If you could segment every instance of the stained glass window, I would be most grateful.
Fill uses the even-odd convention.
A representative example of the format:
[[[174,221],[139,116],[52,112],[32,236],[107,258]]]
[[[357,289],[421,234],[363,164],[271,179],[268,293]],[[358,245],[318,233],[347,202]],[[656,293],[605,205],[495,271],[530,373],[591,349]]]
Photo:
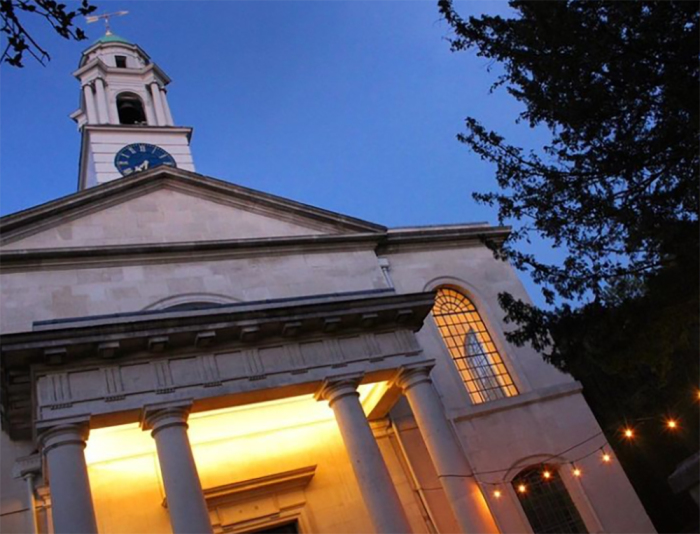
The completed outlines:
[[[468,391],[471,400],[476,404],[511,396],[517,395],[518,391],[477,310],[468,298],[457,290],[450,288],[439,288],[432,312],[437,326]]]

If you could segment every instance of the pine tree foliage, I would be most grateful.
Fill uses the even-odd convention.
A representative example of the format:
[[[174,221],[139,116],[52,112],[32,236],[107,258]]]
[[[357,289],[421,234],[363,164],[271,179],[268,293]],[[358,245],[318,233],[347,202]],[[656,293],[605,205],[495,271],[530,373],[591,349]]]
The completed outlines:
[[[620,420],[656,414],[667,406],[686,414],[689,422],[682,446],[657,461],[657,471],[668,475],[676,463],[697,448],[697,402],[692,399],[698,387],[699,257],[699,141],[700,3],[693,1],[509,1],[513,16],[461,17],[452,0],[440,0],[437,7],[452,31],[450,42],[453,51],[472,50],[502,69],[492,88],[505,90],[525,106],[517,120],[548,129],[551,140],[540,150],[524,150],[469,116],[458,139],[485,160],[495,165],[498,191],[473,195],[477,201],[497,207],[500,223],[514,225],[514,232],[494,253],[530,273],[542,289],[549,306],[544,310],[501,293],[499,299],[513,328],[507,339],[517,344],[531,343],[545,358],[584,383],[584,392],[612,442]],[[565,256],[560,263],[545,263],[521,245],[536,235],[560,249]],[[665,520],[662,506],[656,506],[656,525],[669,529],[684,527]]]
[[[677,269],[679,261],[696,261],[698,241],[698,138],[699,10],[697,2],[618,2],[578,1],[540,2],[510,1],[515,17],[484,16],[462,20],[449,0],[440,0],[439,9],[454,31],[451,45],[454,52],[474,47],[479,55],[499,62],[505,69],[493,87],[503,87],[526,107],[519,119],[550,128],[552,141],[539,152],[515,147],[471,117],[466,119],[466,131],[457,137],[485,160],[496,164],[499,192],[473,195],[479,201],[497,207],[501,223],[516,222],[516,228],[504,246],[495,252],[531,273],[542,286],[547,302],[592,302],[600,306],[615,305],[624,299],[642,296],[647,282],[665,269]],[[546,330],[555,316],[503,297],[502,301],[514,319],[528,326],[510,337],[517,342],[532,341],[540,350],[552,344]],[[562,264],[546,264],[515,246],[534,232],[567,251]],[[573,314],[571,306],[557,307],[557,314]]]

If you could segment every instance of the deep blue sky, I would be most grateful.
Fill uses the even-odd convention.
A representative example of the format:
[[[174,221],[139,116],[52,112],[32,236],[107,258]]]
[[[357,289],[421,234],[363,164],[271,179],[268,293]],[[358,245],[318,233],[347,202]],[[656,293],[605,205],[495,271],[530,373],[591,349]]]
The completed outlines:
[[[498,70],[488,72],[488,61],[470,52],[452,53],[446,40],[450,28],[440,19],[435,1],[255,1],[96,1],[99,13],[128,9],[131,14],[114,20],[112,31],[140,45],[172,78],[168,95],[175,123],[194,127],[192,150],[197,172],[389,226],[401,226],[484,221],[496,223],[496,210],[475,204],[470,193],[495,189],[494,170],[454,139],[467,115],[474,116],[513,142],[529,145],[542,141],[525,126],[513,124],[522,107],[503,90],[488,94]],[[73,193],[76,189],[80,136],[68,115],[78,107],[79,84],[71,74],[77,67],[81,51],[105,32],[102,23],[85,26],[90,40],[76,44],[54,36],[46,25],[32,24],[33,35],[52,53],[52,60],[45,68],[28,58],[24,70],[0,66],[0,213],[7,214]],[[456,4],[462,14],[509,13],[505,1],[469,1]],[[528,282],[533,298],[540,300]]]

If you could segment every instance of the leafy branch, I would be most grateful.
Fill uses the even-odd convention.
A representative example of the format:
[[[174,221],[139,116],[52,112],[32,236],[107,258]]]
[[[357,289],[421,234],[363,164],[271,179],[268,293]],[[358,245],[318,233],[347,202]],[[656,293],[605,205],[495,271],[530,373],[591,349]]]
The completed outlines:
[[[0,20],[2,24],[0,30],[5,36],[7,43],[0,56],[0,62],[5,62],[14,67],[22,68],[25,52],[43,65],[51,59],[50,55],[28,31],[22,21],[23,17],[27,14],[32,14],[46,20],[57,34],[64,38],[79,41],[86,39],[84,31],[76,26],[74,20],[77,15],[86,16],[96,10],[96,6],[90,4],[88,0],[82,0],[80,7],[75,10],[68,10],[66,4],[59,3],[54,0],[0,0]]]

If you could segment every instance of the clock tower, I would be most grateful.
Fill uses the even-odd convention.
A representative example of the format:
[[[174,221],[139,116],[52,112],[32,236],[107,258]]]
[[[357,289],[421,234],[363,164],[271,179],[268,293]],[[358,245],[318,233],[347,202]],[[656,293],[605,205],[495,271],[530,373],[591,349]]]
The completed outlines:
[[[159,165],[166,165],[195,171],[190,149],[191,127],[175,126],[168,102],[166,88],[171,80],[140,47],[109,32],[83,52],[78,69],[73,73],[81,84],[80,107],[71,116],[77,123],[82,136],[78,189],[82,190]]]

